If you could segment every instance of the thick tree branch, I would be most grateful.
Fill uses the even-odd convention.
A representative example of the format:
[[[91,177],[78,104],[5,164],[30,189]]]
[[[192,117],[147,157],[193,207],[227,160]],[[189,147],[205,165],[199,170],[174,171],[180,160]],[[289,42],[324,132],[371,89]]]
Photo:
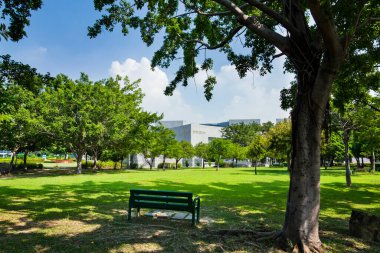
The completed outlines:
[[[239,26],[230,31],[230,32],[219,44],[215,45],[210,45],[207,43],[203,41],[199,40],[189,40],[186,42],[195,42],[202,45],[208,49],[213,50],[213,49],[217,49],[222,47],[228,43],[244,26]]]
[[[308,0],[307,2],[309,6],[312,15],[321,33],[322,37],[324,41],[324,45],[330,55],[334,57],[341,57],[344,55],[344,51],[339,39],[338,33],[337,33],[335,25],[332,21],[333,19],[328,14],[324,8],[320,5],[320,1],[314,0]]]
[[[295,35],[299,35],[299,33],[298,29],[291,24],[286,18],[272,9],[268,7],[264,4],[256,0],[245,0],[245,2],[246,2],[253,6],[257,8],[271,18],[278,22],[291,33]]]
[[[285,53],[289,52],[289,44],[287,38],[267,28],[263,25],[258,22],[255,16],[250,17],[243,12],[237,5],[228,0],[215,0],[213,1],[222,5],[231,11],[237,19],[239,23],[245,26],[252,32],[265,39],[271,43],[275,46],[280,50]]]
[[[173,18],[185,16],[193,14],[197,14],[210,17],[217,16],[224,16],[233,15],[232,11],[224,11],[211,13],[205,12],[197,8],[193,11],[181,14],[173,17]],[[238,7],[241,9],[243,9],[250,6],[250,5],[246,3]]]

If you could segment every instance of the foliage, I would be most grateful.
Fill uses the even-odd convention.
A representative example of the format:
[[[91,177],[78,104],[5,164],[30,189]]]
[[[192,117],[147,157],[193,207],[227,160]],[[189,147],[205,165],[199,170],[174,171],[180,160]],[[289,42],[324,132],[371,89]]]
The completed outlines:
[[[235,160],[235,163],[236,165],[238,160],[243,160],[246,158],[247,154],[247,147],[243,147],[236,143],[232,143],[229,148],[228,153],[229,153],[227,156]]]
[[[233,143],[239,144],[241,146],[245,147],[249,145],[252,141],[255,136],[261,129],[260,125],[256,123],[247,124],[241,123],[239,124],[235,124],[227,126],[222,129],[222,137],[229,140]]]
[[[178,163],[181,159],[185,158],[189,159],[191,158],[195,155],[195,151],[193,147],[190,142],[184,140],[179,142],[178,141],[172,146],[172,150],[171,157],[175,159],[175,168],[178,168]],[[189,164],[187,160],[185,160],[186,167],[189,167]]]
[[[270,154],[270,156],[279,159],[289,159],[291,151],[292,138],[291,133],[291,123],[288,119],[278,123],[271,128],[270,129],[267,134],[268,142],[268,150]]]
[[[141,110],[139,106],[142,99],[142,95],[141,91],[137,86],[137,82],[131,83],[125,78],[123,88],[120,84],[121,78],[111,78],[94,83],[90,81],[87,75],[83,74],[79,80],[74,81],[65,76],[61,75],[57,76],[53,87],[46,90],[42,95],[43,102],[46,106],[43,113],[48,128],[48,132],[52,134],[57,141],[65,146],[72,152],[76,154],[78,166],[76,171],[81,172],[81,160],[83,155],[89,150],[98,150],[108,148],[107,154],[108,158],[116,161],[121,160],[125,152],[127,144],[132,145],[128,140],[133,140],[131,133],[135,130],[137,119],[140,115]]]
[[[256,135],[252,142],[251,143],[248,147],[247,153],[247,157],[253,161],[254,162],[260,161],[261,160],[264,158],[265,158],[267,146],[268,146],[268,140],[262,135]]]
[[[222,158],[229,158],[230,153],[229,152],[231,148],[232,144],[232,142],[231,141],[219,138],[215,138],[217,139],[214,139],[209,143],[208,156],[214,159],[217,163],[217,168],[219,168],[220,162]]]
[[[25,27],[30,25],[29,19],[31,15],[31,11],[40,9],[42,5],[42,0],[31,0],[27,1],[9,0],[0,0],[1,19],[5,21],[0,23],[0,36],[7,40],[9,38],[13,41],[18,41],[26,36]]]

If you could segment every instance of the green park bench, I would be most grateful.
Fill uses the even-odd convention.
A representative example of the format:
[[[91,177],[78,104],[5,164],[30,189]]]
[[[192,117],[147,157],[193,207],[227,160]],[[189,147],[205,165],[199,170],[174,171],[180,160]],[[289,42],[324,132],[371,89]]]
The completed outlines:
[[[199,222],[200,206],[200,199],[198,196],[193,199],[193,193],[189,192],[166,191],[156,190],[130,189],[130,193],[128,215],[128,220],[131,220],[131,208],[137,208],[137,213],[140,214],[140,208],[161,209],[165,210],[182,211],[190,212],[192,215],[192,225],[195,225],[195,215],[196,217],[196,221]]]

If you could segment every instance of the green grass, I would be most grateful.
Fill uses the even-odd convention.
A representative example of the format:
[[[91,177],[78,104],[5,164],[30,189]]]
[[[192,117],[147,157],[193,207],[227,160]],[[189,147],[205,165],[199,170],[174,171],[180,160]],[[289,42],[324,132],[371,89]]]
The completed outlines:
[[[189,169],[158,171],[112,171],[80,175],[61,175],[57,174],[17,176],[12,178],[0,179],[0,252],[173,252],[177,252],[250,251],[259,252],[270,247],[271,241],[257,242],[252,246],[246,238],[215,238],[207,234],[208,229],[231,228],[240,228],[264,231],[281,229],[283,223],[289,178],[287,171],[283,168],[259,168],[256,176],[250,168],[231,168],[218,171],[211,169]],[[353,186],[349,188],[345,187],[344,170],[322,170],[321,183],[321,203],[320,226],[322,240],[327,246],[330,252],[380,252],[380,247],[348,236],[348,222],[352,209],[360,209],[380,216],[380,176],[366,173],[358,173],[352,176]],[[126,210],[130,188],[163,189],[167,190],[190,191],[201,197],[201,218],[207,217],[215,221],[210,225],[201,225],[196,229],[192,229],[189,222],[163,221],[153,220],[149,218],[134,218],[131,223],[126,221]]]

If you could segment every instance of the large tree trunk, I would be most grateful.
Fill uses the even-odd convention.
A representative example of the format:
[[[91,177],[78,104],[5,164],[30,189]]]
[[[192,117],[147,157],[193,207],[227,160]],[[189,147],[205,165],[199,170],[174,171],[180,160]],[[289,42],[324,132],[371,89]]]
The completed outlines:
[[[351,185],[351,173],[349,157],[349,144],[350,134],[350,130],[345,130],[343,134],[343,141],[345,150],[344,151],[345,168],[346,180],[346,184],[349,188]]]
[[[320,149],[321,117],[317,117],[308,104],[307,98],[300,98],[304,101],[299,101],[298,106],[292,116],[293,130],[293,151],[290,175],[290,185],[286,210],[285,223],[283,228],[286,238],[290,240],[300,252],[309,252],[309,248],[319,250],[322,246],[319,236],[319,222],[318,224],[320,205]]]
[[[290,183],[284,224],[282,233],[280,238],[291,241],[295,252],[324,252],[319,236],[320,187],[320,152],[321,130],[326,107],[329,98],[331,86],[334,75],[334,63],[325,58],[322,64],[318,67],[319,62],[315,62],[314,69],[305,72],[299,71],[297,75],[298,88],[296,101],[296,105],[292,112],[292,150],[290,174]],[[314,71],[318,68],[318,72]]]

